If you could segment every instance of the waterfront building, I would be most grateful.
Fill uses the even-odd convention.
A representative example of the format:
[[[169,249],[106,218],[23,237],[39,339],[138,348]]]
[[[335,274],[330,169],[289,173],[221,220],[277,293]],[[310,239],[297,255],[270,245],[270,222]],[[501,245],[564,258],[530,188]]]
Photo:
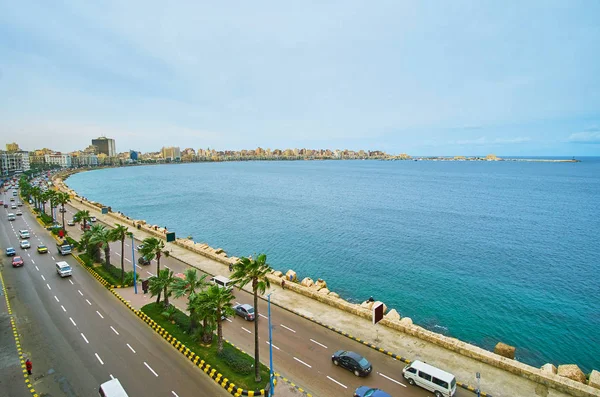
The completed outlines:
[[[139,155],[137,151],[131,150],[129,152],[129,159],[132,161],[138,161]]]
[[[72,163],[72,167],[85,167],[98,166],[98,158],[95,154],[79,151],[71,153]]]
[[[18,144],[14,142],[12,143],[6,144],[6,150],[9,152],[14,152],[21,151]]]
[[[28,151],[0,151],[0,174],[4,176],[22,172],[30,170],[29,155]]]
[[[45,164],[57,165],[64,168],[68,168],[72,167],[72,156],[69,154],[65,154],[58,152],[54,153],[45,155]]]
[[[178,147],[163,147],[161,150],[161,157],[166,161],[173,161],[173,162],[182,160],[181,159],[181,155],[180,148]]]
[[[96,154],[104,154],[109,157],[116,156],[115,140],[110,138],[104,137],[100,137],[92,140],[92,145],[96,147]]]

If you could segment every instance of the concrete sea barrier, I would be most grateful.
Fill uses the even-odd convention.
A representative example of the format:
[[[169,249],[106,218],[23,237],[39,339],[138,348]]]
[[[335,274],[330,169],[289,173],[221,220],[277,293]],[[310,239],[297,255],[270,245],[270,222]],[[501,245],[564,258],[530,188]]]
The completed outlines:
[[[388,313],[388,308],[384,306],[384,319],[378,324],[420,339],[454,352],[530,380],[538,384],[578,397],[600,396],[600,372],[592,370],[588,380],[576,364],[559,365],[558,369],[551,363],[538,368],[514,360],[515,348],[500,342],[493,352],[441,334],[430,331],[417,325],[408,317],[401,317],[397,310],[391,309]],[[281,271],[275,269],[268,277],[272,284],[281,285],[282,280],[286,280],[285,289],[292,291],[348,313],[370,320],[372,316],[371,306],[376,302],[351,303],[339,297],[337,293],[330,291],[325,280],[320,279],[316,282],[309,277],[304,277],[300,282],[296,272],[290,268],[285,274]],[[212,248],[207,243],[196,242],[190,238],[178,238],[172,243],[181,247],[227,266],[235,264],[240,258],[230,256],[221,248]],[[149,225],[143,220],[135,220],[119,212],[109,211],[107,215],[124,224],[131,225],[157,237],[165,239],[167,230],[154,225]],[[55,186],[71,195],[73,201],[99,212],[104,207],[101,203],[90,202],[65,185],[63,179],[59,177],[55,179]]]

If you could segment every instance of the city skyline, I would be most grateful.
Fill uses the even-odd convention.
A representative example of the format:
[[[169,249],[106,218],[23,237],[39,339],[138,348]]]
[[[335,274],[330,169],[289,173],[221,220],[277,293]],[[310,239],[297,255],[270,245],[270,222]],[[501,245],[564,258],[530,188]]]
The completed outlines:
[[[130,149],[147,152],[170,146],[235,150],[260,147],[371,150],[418,155],[476,155],[587,156],[600,154],[600,76],[594,72],[600,68],[596,49],[600,31],[594,17],[600,13],[600,3],[534,2],[524,5],[486,4],[461,2],[430,7],[419,2],[383,3],[374,6],[359,2],[265,6],[262,2],[239,6],[234,12],[227,6],[189,3],[164,10],[157,4],[108,2],[103,6],[70,2],[52,7],[26,1],[13,5],[0,15],[0,89],[0,137],[5,142],[19,141],[25,151],[48,146],[66,153],[88,145],[89,136],[111,136],[123,151]]]

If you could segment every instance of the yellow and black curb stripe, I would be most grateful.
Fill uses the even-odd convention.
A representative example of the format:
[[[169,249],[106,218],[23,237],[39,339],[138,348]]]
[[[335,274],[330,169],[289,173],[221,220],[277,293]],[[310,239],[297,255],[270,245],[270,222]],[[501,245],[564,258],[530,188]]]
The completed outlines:
[[[110,291],[135,314],[171,345],[205,373],[212,379],[231,394],[235,396],[267,396],[269,391],[264,389],[256,390],[246,390],[235,386],[235,384],[225,377],[210,365],[170,334],[147,315],[140,310],[133,308],[129,302],[119,295],[115,289],[109,288]]]
[[[275,377],[274,381],[278,378],[282,380],[284,382],[293,387],[298,391],[302,393],[306,396],[309,397],[313,397],[313,395],[312,394],[307,392],[302,388],[297,385],[287,378],[282,376],[278,373],[273,374]]]
[[[413,361],[409,359],[377,346],[371,343],[354,336],[346,332],[326,324],[314,318],[305,315],[292,309],[270,302],[273,304],[285,310],[335,332],[348,338],[389,356],[399,361],[409,364]],[[470,391],[476,394],[477,388],[461,382],[457,381],[457,385],[462,388]],[[483,392],[479,393],[483,397],[493,397],[491,394]]]
[[[0,271],[0,282],[1,282],[7,308],[7,311],[9,315],[14,338],[21,365],[24,378],[25,384],[27,388],[33,397],[39,397],[32,385],[27,372],[25,362],[26,360],[23,354],[16,324],[10,305],[8,296],[3,277]]]

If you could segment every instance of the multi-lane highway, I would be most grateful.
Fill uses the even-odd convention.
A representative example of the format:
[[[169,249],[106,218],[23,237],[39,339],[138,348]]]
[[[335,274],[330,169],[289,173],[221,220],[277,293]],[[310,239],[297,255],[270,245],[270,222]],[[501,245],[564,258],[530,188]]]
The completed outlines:
[[[274,370],[289,378],[315,396],[351,396],[357,387],[365,385],[381,388],[393,396],[422,397],[434,395],[418,387],[410,386],[402,376],[402,369],[405,364],[283,309],[272,305]],[[351,372],[333,365],[331,355],[339,349],[350,350],[357,352],[368,359],[373,365],[373,371],[367,378],[357,378]],[[237,316],[229,320],[224,326],[224,336],[232,342],[248,352],[254,352],[254,325]],[[259,300],[259,336],[261,343],[261,361],[268,365],[268,340],[267,303]],[[177,273],[185,271],[189,266],[172,257],[166,258],[162,257],[161,264]],[[120,241],[111,244],[111,262],[118,266],[121,253]],[[151,266],[137,266],[137,273],[144,278],[154,275],[156,267],[154,260]],[[252,304],[252,294],[235,289],[236,302]],[[126,249],[126,266],[131,269],[131,246],[127,242]],[[72,236],[78,239],[81,233],[78,226],[67,227]],[[470,392],[459,389],[456,396],[473,396]],[[70,218],[77,211],[69,205],[66,217]],[[229,272],[223,265],[223,275],[227,276]],[[180,308],[185,309],[185,302],[180,301]],[[151,300],[148,294],[146,300]],[[121,291],[126,294],[131,292]]]
[[[0,244],[3,250],[3,274],[24,353],[31,358],[34,367],[31,382],[39,395],[64,396],[97,396],[99,385],[113,377],[118,378],[130,396],[225,396],[229,394],[174,349],[136,317],[108,291],[78,265],[72,256],[58,256],[53,237],[37,223],[27,207],[22,207],[24,214],[9,222],[6,215],[15,210],[3,209],[0,221]],[[22,268],[11,268],[11,258],[4,256],[5,247],[14,247],[26,263]],[[72,277],[60,278],[55,269],[55,263],[61,260],[67,261],[74,268]],[[18,234],[19,229],[29,229],[31,249],[20,249]],[[49,249],[48,254],[38,254],[36,248],[38,244],[45,244]],[[17,388],[11,380],[11,389],[14,396],[27,395],[16,392]]]

